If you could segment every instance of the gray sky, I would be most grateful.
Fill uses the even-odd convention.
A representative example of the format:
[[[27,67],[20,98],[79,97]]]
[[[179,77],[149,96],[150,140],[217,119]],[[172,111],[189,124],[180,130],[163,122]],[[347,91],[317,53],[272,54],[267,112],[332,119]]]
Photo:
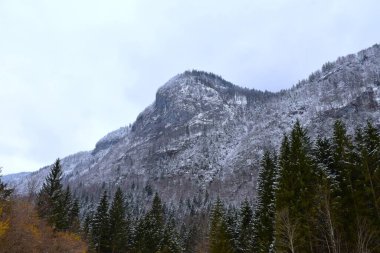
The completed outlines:
[[[379,24],[380,2],[376,0],[292,0],[238,0],[234,1],[212,0],[171,1],[123,0],[118,1],[78,0],[55,1],[51,0],[0,0],[0,164],[3,168],[3,174],[34,170],[51,163],[56,159],[79,151],[92,149],[98,139],[109,132],[134,121],[138,113],[154,101],[156,90],[174,75],[189,69],[197,69],[213,72],[240,86],[275,91],[290,87],[300,79],[305,78],[327,61],[335,60],[339,56],[356,52],[380,42]]]

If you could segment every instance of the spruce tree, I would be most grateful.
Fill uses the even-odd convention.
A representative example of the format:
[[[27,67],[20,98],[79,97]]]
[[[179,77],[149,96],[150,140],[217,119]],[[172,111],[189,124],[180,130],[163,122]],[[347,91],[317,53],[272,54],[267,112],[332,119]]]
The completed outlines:
[[[149,239],[153,242],[149,244],[152,250],[157,248],[158,249],[160,248],[162,244],[164,228],[165,224],[164,209],[160,198],[158,194],[159,193],[155,193],[153,200],[151,209],[147,215],[147,224],[150,229],[148,231],[147,238],[151,238]]]
[[[111,249],[113,253],[125,252],[127,246],[128,236],[127,232],[128,230],[128,226],[126,218],[126,210],[124,197],[120,187],[118,187],[114,196],[112,204],[109,212],[110,218],[110,235]]]
[[[80,220],[79,218],[80,206],[79,202],[77,198],[75,198],[73,203],[69,212],[69,229],[74,232],[78,232],[80,229]]]
[[[318,137],[316,141],[314,152],[315,154],[315,158],[319,176],[322,174],[327,177],[331,177],[330,173],[332,169],[333,161],[332,150],[331,143],[329,139],[325,137],[321,138],[322,137]]]
[[[72,198],[70,188],[68,185],[66,189],[64,192],[61,203],[61,207],[60,209],[61,211],[59,215],[60,216],[59,220],[61,221],[60,227],[65,230],[69,229],[71,226],[71,224],[70,215],[73,203],[72,202]]]
[[[185,253],[196,253],[197,251],[196,247],[199,242],[201,239],[199,228],[199,226],[193,219],[195,218],[192,218],[190,224],[183,224],[181,228],[181,232],[180,237],[182,239],[183,251]]]
[[[252,252],[253,242],[254,233],[253,228],[253,212],[251,207],[247,199],[245,199],[241,206],[240,210],[239,233],[239,248],[238,252]]]
[[[92,243],[91,237],[92,231],[93,218],[93,214],[90,210],[90,212],[86,213],[84,218],[82,228],[83,226],[83,235],[86,240],[88,243]]]
[[[363,144],[360,149],[360,156],[361,170],[363,174],[363,184],[364,190],[367,194],[368,201],[366,206],[369,210],[369,219],[375,221],[380,228],[380,134],[378,129],[374,127],[370,121],[367,121],[366,127],[364,128],[363,135]]]
[[[277,236],[280,236],[281,229],[285,226],[284,222],[293,227],[299,235],[296,241],[292,242],[297,244],[298,249],[302,252],[313,252],[313,246],[312,241],[315,231],[313,231],[315,223],[316,213],[315,200],[316,202],[316,187],[317,183],[316,170],[313,158],[311,154],[311,144],[307,135],[306,130],[302,128],[298,119],[291,132],[289,142],[285,136],[283,143],[283,147],[281,147],[280,162],[279,160],[280,167],[278,183],[278,188],[276,192],[276,239],[278,243]],[[277,244],[277,248],[279,252],[284,249],[284,245]]]
[[[166,223],[164,230],[163,237],[163,241],[159,252],[162,253],[178,253],[183,252],[183,248],[181,246],[179,242],[179,236],[176,230],[175,222],[173,218],[170,218]]]
[[[315,161],[317,168],[318,176],[317,197],[317,201],[316,203],[318,219],[317,224],[316,223],[318,232],[315,240],[320,240],[319,249],[322,252],[327,252],[338,253],[341,245],[340,236],[337,225],[337,217],[333,210],[337,204],[337,200],[332,197],[333,189],[337,188],[335,176],[330,173],[333,169],[333,153],[331,141],[325,137],[319,137],[317,138],[314,151],[315,155]]]
[[[338,120],[334,124],[332,143],[333,163],[330,175],[335,179],[332,185],[333,213],[337,220],[337,225],[342,237],[342,241],[346,243],[344,250],[349,251],[349,249],[354,247],[354,243],[356,240],[356,226],[357,220],[358,204],[355,198],[353,179],[354,172],[353,157],[353,146],[350,138],[347,133],[346,128],[343,122]]]
[[[274,155],[272,156],[267,150],[264,154],[261,164],[261,169],[259,174],[257,194],[257,202],[254,219],[254,252],[269,252],[274,239],[274,233],[275,193],[274,185],[275,181],[276,173],[276,159]]]
[[[228,228],[225,215],[225,211],[224,206],[220,199],[218,198],[212,210],[211,215],[211,219],[210,223],[211,223],[209,236],[210,236],[209,240],[210,248],[209,253],[233,253],[233,247],[231,244],[231,239],[228,232]]]
[[[153,200],[152,206],[148,213],[139,222],[136,233],[135,244],[135,250],[139,252],[144,253],[156,252],[160,250],[162,245],[163,245],[164,233],[165,220],[164,219],[164,211],[163,206],[159,197],[157,193],[156,193]]]
[[[227,227],[227,232],[228,236],[230,239],[230,243],[234,252],[238,252],[240,248],[239,237],[239,214],[234,206],[230,205],[228,209],[225,216]]]
[[[60,230],[65,229],[65,216],[64,197],[64,193],[62,189],[62,185],[61,181],[62,177],[62,171],[59,158],[57,159],[51,169],[50,173],[46,178],[41,190],[40,191],[37,196],[37,207],[38,213],[41,218],[46,218],[49,224],[55,229]]]
[[[110,230],[109,221],[108,206],[109,208],[107,192],[105,190],[99,203],[92,221],[91,230],[91,239],[97,253],[110,252]]]
[[[352,179],[354,198],[357,210],[357,222],[354,232],[356,232],[356,247],[362,248],[366,248],[367,251],[373,251],[374,243],[369,241],[363,244],[363,238],[367,238],[372,234],[379,236],[380,234],[380,217],[379,208],[380,200],[379,195],[380,183],[379,179],[380,157],[380,136],[378,131],[369,120],[363,129],[357,129],[355,138],[354,149],[354,153],[355,165],[352,174]]]
[[[298,220],[295,218],[290,219],[289,214],[289,208],[290,201],[296,198],[296,193],[294,189],[292,189],[293,176],[293,171],[290,165],[290,148],[289,137],[285,134],[283,137],[281,146],[280,150],[279,163],[279,175],[277,181],[277,188],[275,192],[275,242],[276,252],[290,252],[294,253],[295,240],[296,240],[299,233],[298,228]],[[294,232],[290,237],[288,232],[291,228]]]

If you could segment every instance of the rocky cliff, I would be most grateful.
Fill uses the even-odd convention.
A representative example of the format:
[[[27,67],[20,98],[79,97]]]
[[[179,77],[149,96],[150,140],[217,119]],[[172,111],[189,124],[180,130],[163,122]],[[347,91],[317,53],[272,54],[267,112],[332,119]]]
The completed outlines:
[[[139,115],[132,126],[121,128],[109,134],[100,140],[92,151],[79,153],[63,158],[64,180],[74,186],[78,195],[92,194],[96,195],[104,188],[114,189],[115,185],[120,185],[133,196],[140,198],[152,191],[158,191],[166,202],[176,202],[196,196],[201,196],[203,202],[220,196],[236,203],[245,198],[254,199],[256,180],[259,167],[259,161],[264,149],[277,149],[284,133],[287,133],[297,118],[307,128],[312,138],[331,129],[334,120],[341,119],[351,126],[360,125],[370,118],[375,124],[380,125],[380,45],[376,45],[358,53],[338,58],[335,62],[327,63],[319,70],[311,74],[309,78],[301,81],[290,89],[274,93],[247,89],[236,86],[216,75],[198,71],[188,71],[174,77],[157,91],[156,100]],[[50,170],[48,166],[33,173],[16,177],[8,176],[3,178],[17,187],[19,192],[25,193],[30,188],[37,188]]]

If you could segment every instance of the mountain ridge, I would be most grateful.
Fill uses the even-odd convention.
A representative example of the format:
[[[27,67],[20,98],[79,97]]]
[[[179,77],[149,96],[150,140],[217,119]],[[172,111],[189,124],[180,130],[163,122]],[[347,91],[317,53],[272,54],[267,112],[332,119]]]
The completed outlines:
[[[201,71],[187,71],[172,78],[157,91],[155,101],[139,114],[132,126],[118,129],[100,139],[93,150],[74,154],[62,159],[65,182],[78,187],[78,194],[98,195],[102,188],[107,187],[111,190],[117,185],[131,190],[134,184],[134,197],[144,199],[144,189],[147,185],[162,193],[164,199],[175,201],[188,198],[195,192],[201,195],[210,194],[210,199],[220,195],[238,202],[247,195],[254,199],[259,160],[264,149],[277,149],[283,134],[288,132],[292,124],[298,119],[308,128],[311,136],[315,137],[329,128],[334,120],[341,119],[348,123],[363,122],[367,119],[372,119],[379,126],[380,80],[380,46],[377,44],[358,53],[340,57],[334,62],[325,64],[322,68],[289,89],[276,92],[261,91],[239,87],[214,74]],[[14,185],[22,193],[26,193],[31,181],[40,186],[50,167],[46,167],[13,181],[10,176],[4,176],[4,180]]]

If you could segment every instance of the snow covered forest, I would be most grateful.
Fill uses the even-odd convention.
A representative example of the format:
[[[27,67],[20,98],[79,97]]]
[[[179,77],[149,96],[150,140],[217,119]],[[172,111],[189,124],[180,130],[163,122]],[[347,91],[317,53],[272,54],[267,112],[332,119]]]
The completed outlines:
[[[47,252],[86,252],[140,252],[144,253],[161,252],[209,252],[214,253],[237,252],[330,252],[334,253],[345,252],[380,252],[380,133],[378,128],[368,121],[362,126],[357,126],[353,135],[348,134],[345,123],[338,120],[332,125],[332,135],[319,136],[315,140],[311,140],[306,129],[297,120],[290,132],[283,136],[279,150],[271,149],[264,152],[261,160],[256,201],[243,200],[239,205],[233,205],[219,196],[210,206],[207,201],[207,196],[194,196],[195,201],[173,205],[163,202],[160,197],[160,193],[148,188],[144,190],[151,201],[151,208],[141,211],[141,204],[130,197],[129,193],[118,188],[115,192],[104,191],[100,199],[90,205],[84,199],[80,200],[75,196],[75,189],[63,185],[61,164],[59,158],[51,167],[42,188],[36,193],[30,185],[28,196],[22,197],[12,194],[12,190],[3,182],[0,186],[0,218],[0,252],[7,252]]]

